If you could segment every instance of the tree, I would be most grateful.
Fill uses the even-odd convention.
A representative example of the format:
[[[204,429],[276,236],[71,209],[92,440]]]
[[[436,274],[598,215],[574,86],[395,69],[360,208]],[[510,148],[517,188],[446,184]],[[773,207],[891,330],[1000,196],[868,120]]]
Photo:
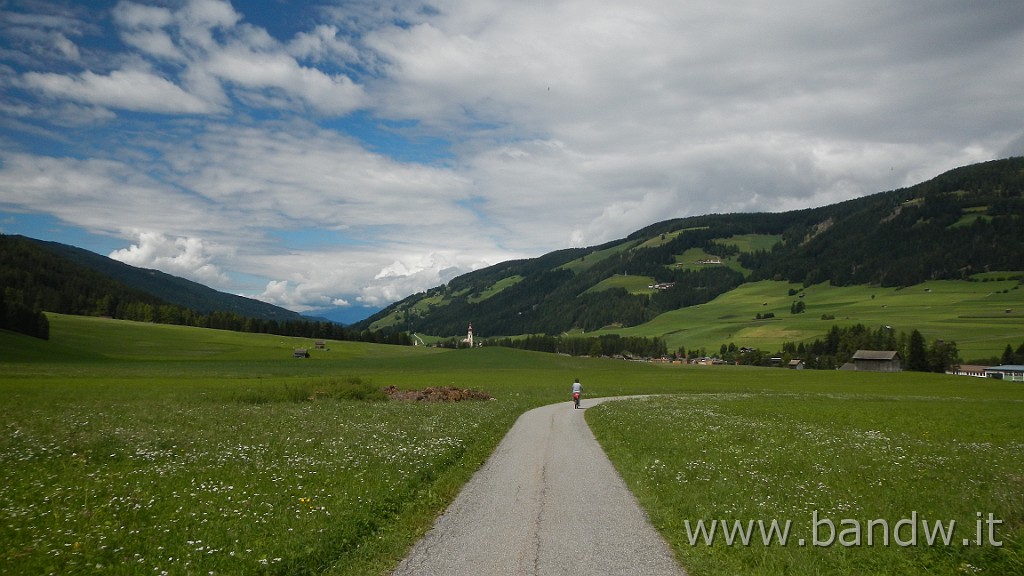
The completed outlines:
[[[1001,364],[1006,365],[1010,365],[1015,363],[1015,355],[1013,350],[1010,344],[1007,344],[1002,355],[1001,360]]]
[[[929,371],[928,359],[923,336],[916,328],[911,334],[908,349],[908,360],[907,369],[913,371]]]
[[[960,361],[958,349],[955,342],[946,342],[942,340],[936,340],[932,345],[929,351],[929,366],[932,372],[945,373],[955,366],[959,365]]]

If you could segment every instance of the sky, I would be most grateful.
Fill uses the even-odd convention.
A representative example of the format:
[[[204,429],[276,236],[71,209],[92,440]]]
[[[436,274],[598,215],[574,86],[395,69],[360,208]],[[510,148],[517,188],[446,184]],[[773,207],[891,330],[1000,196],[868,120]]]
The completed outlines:
[[[304,313],[383,306],[488,265],[566,248],[598,245],[665,219],[714,213],[792,210],[820,206],[919,183],[954,167],[1024,153],[1024,2],[1010,1],[666,0],[234,0],[51,1],[0,0],[0,232],[73,244],[133,265],[156,269]]]

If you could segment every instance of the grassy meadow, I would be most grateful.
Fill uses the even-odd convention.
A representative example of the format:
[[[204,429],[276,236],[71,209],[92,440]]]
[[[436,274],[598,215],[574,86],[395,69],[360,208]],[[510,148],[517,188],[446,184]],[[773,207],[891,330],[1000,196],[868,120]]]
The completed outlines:
[[[505,349],[445,350],[333,342],[304,361],[291,358],[294,347],[312,347],[308,340],[50,314],[51,340],[47,343],[0,330],[0,573],[25,574],[387,574],[486,458],[518,416],[531,407],[565,400],[571,379],[580,377],[588,396],[667,394],[659,399],[608,403],[587,411],[587,420],[690,574],[906,574],[1022,574],[1024,522],[1024,386],[932,374],[868,374],[719,367],[658,366],[611,360],[573,358]],[[843,518],[900,520],[914,512],[929,520],[957,519],[956,541],[950,546],[764,546],[690,545],[684,524],[702,519],[793,519],[793,537],[811,538],[808,514],[815,511],[839,524]],[[488,391],[495,400],[441,405],[382,401],[378,389],[391,385],[406,389],[449,385]],[[977,511],[1003,521],[992,529],[1003,546],[954,544],[973,535]]]
[[[949,387],[928,379],[917,383],[900,375],[885,392],[735,392],[676,395],[641,401],[608,403],[589,411],[586,417],[625,479],[691,575],[775,574],[782,575],[845,574],[1024,574],[1024,437],[1020,428],[1024,409],[1020,389],[1008,395],[987,387],[948,394]]]
[[[718,351],[721,345],[730,343],[773,351],[779,350],[784,342],[809,342],[822,338],[833,325],[848,326],[860,323],[872,329],[885,325],[908,334],[917,328],[928,341],[938,339],[955,340],[964,359],[1000,356],[1008,343],[1015,349],[1024,341],[1024,293],[1017,280],[995,279],[986,282],[934,281],[906,288],[888,288],[864,286],[837,287],[824,284],[804,288],[801,284],[775,281],[764,281],[745,284],[706,304],[668,312],[640,326],[607,330],[625,336],[664,337],[670,350],[705,347],[709,353]],[[801,299],[807,307],[803,314],[790,314],[791,304]],[[773,318],[757,320],[769,313]]]

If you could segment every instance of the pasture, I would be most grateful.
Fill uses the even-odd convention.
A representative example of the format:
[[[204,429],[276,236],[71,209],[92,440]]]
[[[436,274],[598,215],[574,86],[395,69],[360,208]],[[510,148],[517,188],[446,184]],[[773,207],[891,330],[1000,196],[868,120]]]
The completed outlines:
[[[955,281],[935,281],[904,288],[890,288],[863,286],[839,287],[823,284],[806,287],[796,283],[764,281],[745,284],[705,304],[667,312],[642,325],[607,330],[625,336],[664,337],[670,351],[684,346],[688,349],[706,348],[709,353],[717,352],[723,343],[774,351],[779,350],[784,342],[799,343],[822,339],[833,325],[848,326],[860,323],[871,329],[886,326],[908,334],[917,328],[928,341],[938,339],[955,340],[965,362],[973,358],[999,356],[1008,343],[1015,349],[1024,341],[1024,294],[1017,279],[979,282]],[[795,301],[803,301],[807,311],[793,315],[789,309]],[[775,316],[768,319],[756,319],[768,314]]]
[[[1024,526],[1024,429],[1024,386],[931,374],[879,375],[725,367],[658,366],[611,360],[574,358],[504,349],[446,350],[333,342],[307,359],[291,359],[293,348],[311,347],[311,340],[51,315],[51,342],[0,332],[0,563],[10,573],[186,574],[191,573],[319,574],[386,574],[491,452],[520,413],[532,407],[566,400],[570,381],[579,376],[588,395],[672,394],[662,402],[628,401],[606,404],[589,411],[586,416],[626,479],[691,574],[782,573],[1021,573]],[[1002,546],[832,547],[689,545],[680,529],[686,520],[793,518],[795,535],[808,538],[806,514],[812,509],[833,518],[885,518],[895,522],[914,511],[930,519],[958,519],[957,539],[972,538],[976,512],[991,513],[1002,522],[993,529]],[[373,391],[391,385],[406,389],[449,385],[488,391],[495,400],[441,405],[382,401]]]

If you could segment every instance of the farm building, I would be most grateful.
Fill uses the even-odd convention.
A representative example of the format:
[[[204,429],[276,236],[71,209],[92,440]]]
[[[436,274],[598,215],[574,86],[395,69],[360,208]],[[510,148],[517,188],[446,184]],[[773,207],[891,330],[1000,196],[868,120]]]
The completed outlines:
[[[945,373],[953,375],[977,377],[986,377],[985,371],[988,367],[979,365],[973,365],[961,364],[963,365],[953,366]]]
[[[859,350],[853,355],[852,360],[855,370],[860,371],[891,372],[897,372],[902,371],[901,358],[898,352],[894,351]]]
[[[310,355],[307,349],[304,348],[294,349],[293,358],[309,358]]]
[[[997,367],[986,368],[984,371],[986,377],[991,378],[1012,381],[1017,381],[1024,382],[1024,365],[1002,365]]]

